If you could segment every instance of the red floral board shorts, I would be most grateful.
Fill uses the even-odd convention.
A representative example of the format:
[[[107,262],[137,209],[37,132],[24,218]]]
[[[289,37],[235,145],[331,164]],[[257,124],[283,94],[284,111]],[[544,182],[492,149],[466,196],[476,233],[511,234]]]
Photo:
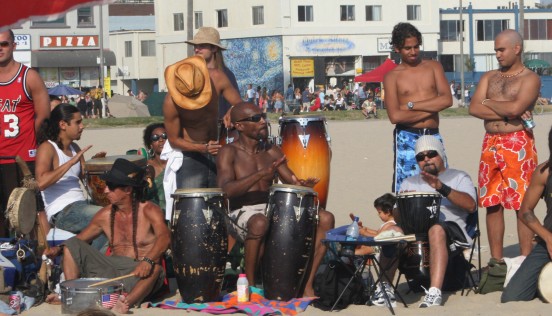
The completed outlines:
[[[481,158],[479,168],[478,180],[479,194],[479,201],[480,207],[489,207],[501,204],[506,209],[519,210],[525,193],[529,185],[532,174],[537,165],[537,154],[533,134],[523,130],[518,132],[493,134],[486,133],[483,141]]]

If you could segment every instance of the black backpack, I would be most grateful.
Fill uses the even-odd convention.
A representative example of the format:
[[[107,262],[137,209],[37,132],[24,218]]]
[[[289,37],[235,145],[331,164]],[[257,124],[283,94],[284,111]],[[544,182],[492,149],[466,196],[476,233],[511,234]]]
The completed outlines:
[[[323,272],[316,275],[313,286],[315,293],[319,298],[313,301],[313,306],[326,311],[330,310],[338,298],[341,293],[345,288],[352,276],[352,271],[355,270],[354,266],[346,266],[341,260],[330,260]],[[361,277],[357,276],[351,283],[335,307],[336,310],[344,309],[351,304],[363,304],[363,298],[364,289]]]

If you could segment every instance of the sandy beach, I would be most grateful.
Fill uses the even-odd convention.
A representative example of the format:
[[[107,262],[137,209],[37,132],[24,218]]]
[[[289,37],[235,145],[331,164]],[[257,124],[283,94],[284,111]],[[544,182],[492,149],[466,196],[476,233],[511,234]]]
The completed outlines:
[[[332,139],[331,144],[333,155],[331,166],[330,188],[327,208],[335,214],[337,226],[348,224],[350,211],[359,215],[365,226],[377,228],[381,223],[372,205],[374,199],[390,190],[393,170],[392,132],[393,126],[386,120],[371,120],[357,121],[328,121],[328,131]],[[397,302],[396,315],[418,315],[424,313],[436,313],[454,315],[513,315],[519,313],[527,315],[549,315],[552,310],[552,306],[537,299],[530,302],[501,304],[499,292],[483,295],[471,293],[467,296],[461,297],[460,292],[444,293],[444,306],[433,308],[429,311],[417,307],[422,298],[421,294],[405,294],[406,288],[403,283],[399,288],[409,307],[405,308]],[[465,171],[472,177],[472,181],[476,184],[480,150],[484,131],[482,121],[471,117],[441,119],[440,128],[444,141],[450,167]],[[97,151],[107,151],[109,155],[122,155],[129,149],[134,149],[142,146],[142,136],[143,128],[117,128],[113,129],[86,129],[79,143],[82,146],[93,144],[92,149],[84,155],[88,159]],[[548,158],[547,137],[552,121],[552,115],[535,116],[535,134],[540,163]],[[506,210],[505,256],[514,257],[519,255],[516,227],[515,212]],[[373,306],[352,305],[338,313],[342,315],[363,315],[369,313],[391,315],[387,309]],[[489,254],[485,223],[485,209],[479,211],[482,236],[481,242],[482,248],[481,254],[483,266],[489,260]],[[43,304],[24,313],[30,315],[61,314],[61,307]],[[135,315],[170,315],[184,312],[158,309],[133,309]],[[302,315],[323,315],[327,313],[310,306]],[[545,213],[544,201],[539,203],[536,214],[542,221]],[[272,122],[272,133],[278,133],[277,122]],[[194,316],[202,313],[189,312]]]

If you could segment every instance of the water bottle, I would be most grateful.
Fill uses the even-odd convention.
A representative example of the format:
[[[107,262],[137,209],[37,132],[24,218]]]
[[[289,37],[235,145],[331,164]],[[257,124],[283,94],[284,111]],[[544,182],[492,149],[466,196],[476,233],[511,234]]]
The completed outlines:
[[[358,239],[359,235],[359,228],[358,223],[359,219],[356,215],[353,222],[347,229],[346,234],[346,241],[355,241]],[[346,256],[350,256],[354,255],[355,245],[349,244],[343,246],[342,250],[342,254]]]
[[[246,274],[239,274],[239,277],[237,283],[237,301],[240,302],[248,302],[249,300],[249,286]]]

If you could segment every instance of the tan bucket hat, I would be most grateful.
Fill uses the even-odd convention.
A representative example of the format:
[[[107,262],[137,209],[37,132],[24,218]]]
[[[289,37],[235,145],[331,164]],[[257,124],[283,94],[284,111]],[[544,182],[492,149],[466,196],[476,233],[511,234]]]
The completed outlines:
[[[220,35],[218,31],[214,28],[210,27],[200,27],[193,39],[194,40],[186,41],[185,42],[192,45],[206,44],[210,44],[218,47],[223,50],[227,49],[220,44]]]
[[[212,91],[210,77],[205,60],[200,56],[192,56],[167,67],[165,71],[165,79],[169,93],[176,105],[188,110],[196,110],[201,108],[208,104],[212,96]]]

